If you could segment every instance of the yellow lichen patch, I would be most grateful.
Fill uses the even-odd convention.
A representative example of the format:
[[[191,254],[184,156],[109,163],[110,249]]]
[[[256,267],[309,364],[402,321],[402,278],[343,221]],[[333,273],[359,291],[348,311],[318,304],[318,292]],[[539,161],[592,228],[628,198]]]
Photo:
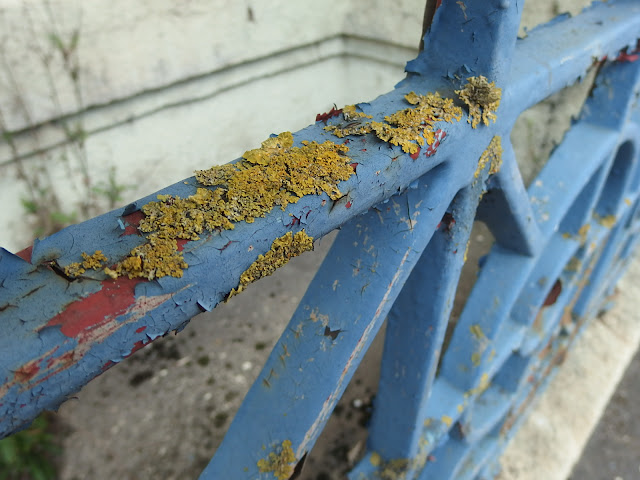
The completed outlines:
[[[583,245],[585,244],[587,240],[587,236],[590,229],[590,224],[588,223],[584,225],[578,230],[578,235],[580,239],[580,244]]]
[[[598,223],[606,228],[612,228],[616,223],[617,219],[615,215],[610,215],[602,216],[595,214],[594,213],[594,217]]]
[[[468,258],[468,253],[470,248],[470,244],[471,240],[468,240],[466,246],[463,258],[463,261],[465,264]]]
[[[444,415],[443,415],[441,419],[442,422],[448,427],[450,427],[453,421],[453,420],[450,416]]]
[[[324,128],[340,138],[349,135],[362,135],[372,132],[380,139],[393,145],[400,146],[405,153],[416,154],[421,146],[433,144],[435,138],[434,129],[434,123],[442,121],[451,122],[460,120],[462,113],[462,109],[454,105],[453,100],[440,96],[438,92],[421,95],[411,92],[405,96],[405,100],[412,106],[398,111],[391,115],[384,117],[384,122],[363,122],[362,119],[372,117],[356,111],[354,105],[343,108],[343,119],[349,123],[342,125],[331,125]]]
[[[313,238],[308,236],[304,230],[293,235],[291,231],[278,238],[273,242],[270,250],[263,255],[259,255],[258,259],[241,275],[239,285],[229,293],[228,299],[241,292],[250,284],[258,280],[263,277],[271,275],[280,267],[288,263],[290,259],[307,251],[313,250]]]
[[[492,119],[495,123],[496,118],[495,112],[500,105],[501,95],[501,89],[495,86],[495,82],[489,82],[487,78],[483,76],[467,78],[468,83],[460,90],[455,91],[461,100],[467,104],[469,111],[468,123],[471,123],[472,128],[476,128],[481,119],[487,127]]]
[[[567,271],[578,272],[582,267],[582,262],[579,258],[573,257],[572,257],[565,268]]]
[[[237,167],[233,164],[227,164],[223,165],[220,165],[207,170],[200,171],[196,171],[195,175],[198,182],[204,185],[214,186],[219,185],[228,186],[228,183],[236,172],[238,171]]]
[[[486,338],[486,337],[479,324],[474,324],[469,327],[471,334],[478,340],[480,340]]]
[[[362,112],[358,112],[355,105],[348,105],[342,108],[342,113],[344,118],[348,121],[355,120],[361,118],[367,118],[369,119],[373,118],[372,115],[368,115]]]
[[[420,146],[426,144],[431,145],[434,140],[434,123],[441,121],[451,122],[460,120],[462,113],[460,107],[455,106],[452,99],[441,97],[438,92],[421,95],[411,92],[405,96],[405,100],[413,106],[399,111],[384,118],[385,122],[372,122],[372,128],[378,138],[393,145],[400,145],[403,151],[412,154],[418,152]]]
[[[362,112],[358,112],[355,105],[349,105],[342,108],[342,115],[345,121],[350,122],[345,125],[331,125],[324,127],[325,130],[330,131],[337,137],[342,138],[348,135],[363,135],[371,132],[371,124],[364,120],[373,118],[373,117]]]
[[[233,211],[228,211],[220,189],[213,190],[198,188],[195,194],[186,198],[175,197],[168,195],[158,196],[159,201],[146,204],[141,208],[146,217],[139,222],[139,231],[146,233],[153,233],[160,238],[175,239],[198,240],[200,235],[205,229],[211,231],[218,229],[233,229],[232,221],[237,218]]]
[[[338,138],[342,138],[349,135],[364,135],[371,132],[372,128],[371,123],[362,123],[357,121],[355,122],[351,122],[343,126],[331,125],[324,127],[325,130],[329,131]]]
[[[355,173],[346,154],[348,147],[328,141],[321,144],[314,142],[302,142],[302,147],[293,147],[293,135],[289,132],[284,132],[279,135],[265,140],[260,148],[247,151],[240,162],[219,166],[196,172],[196,178],[203,186],[219,188],[198,188],[195,194],[185,198],[169,195],[158,195],[158,201],[150,202],[141,208],[145,216],[140,222],[138,227],[141,232],[149,234],[147,243],[131,251],[130,255],[111,269],[105,269],[105,273],[113,278],[123,275],[152,279],[168,275],[181,278],[184,268],[188,267],[177,247],[176,240],[198,240],[203,232],[229,229],[233,229],[235,223],[243,221],[250,223],[259,217],[263,217],[278,205],[284,210],[288,204],[296,202],[305,195],[326,193],[329,197],[335,200],[343,196],[337,186],[340,181],[346,180]],[[296,239],[295,245],[301,246],[301,242]]]
[[[409,462],[408,459],[392,459],[391,461],[385,462],[381,469],[380,467],[379,474],[380,478],[384,480],[402,480],[406,478],[406,473],[409,466]]]
[[[369,457],[369,461],[377,470],[376,478],[379,478],[383,480],[399,480],[404,479],[410,463],[408,459],[401,458],[399,459],[393,459],[385,462],[377,452],[373,452]]]
[[[471,357],[472,364],[476,367],[480,365],[481,361],[481,353],[477,352],[474,352]]]
[[[188,267],[183,258],[182,253],[178,251],[176,239],[163,238],[158,235],[154,234],[149,237],[148,242],[131,250],[130,255],[116,265],[113,269],[105,268],[104,272],[112,278],[116,278],[120,276],[126,275],[130,278],[145,278],[151,280],[167,276],[178,277],[182,277],[184,269]]]
[[[503,150],[501,144],[501,136],[494,136],[485,150],[480,157],[477,168],[473,177],[477,179],[480,174],[485,168],[488,163],[490,166],[488,174],[492,175],[498,172],[502,164],[502,156]]]
[[[83,260],[82,262],[74,262],[65,267],[65,274],[70,277],[76,277],[83,274],[88,269],[98,270],[102,268],[104,263],[107,261],[107,257],[103,254],[101,250],[96,250],[92,256],[84,252],[81,253]]]
[[[479,395],[485,391],[490,385],[489,374],[485,373],[481,376],[479,384],[476,387],[471,389],[464,393],[464,398],[467,399],[473,396]]]
[[[292,465],[296,460],[295,455],[291,447],[291,440],[284,440],[279,449],[278,453],[271,452],[266,459],[262,459],[257,462],[257,467],[261,473],[273,473],[278,480],[287,480],[292,474],[294,469],[294,465]]]
[[[232,221],[251,220],[264,215],[277,205],[283,209],[290,203],[294,203],[304,195],[326,193],[334,200],[342,196],[336,183],[347,179],[354,173],[346,153],[350,149],[345,145],[339,145],[329,141],[322,143],[302,141],[302,147],[292,147],[293,139],[290,132],[285,132],[275,137],[268,139],[263,143],[261,148],[248,151],[243,155],[243,161],[232,165],[215,166],[208,170],[196,172],[196,179],[204,185],[219,186],[217,203],[222,202],[225,211],[220,213],[230,214]]]

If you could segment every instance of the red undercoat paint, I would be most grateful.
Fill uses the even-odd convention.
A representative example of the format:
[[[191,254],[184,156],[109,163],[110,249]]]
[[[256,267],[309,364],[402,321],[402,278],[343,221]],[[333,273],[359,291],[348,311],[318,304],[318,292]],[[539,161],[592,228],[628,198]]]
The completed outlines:
[[[37,359],[26,364],[14,372],[14,381],[21,383],[25,383],[30,381],[37,375],[40,370],[39,359]]]
[[[446,132],[441,129],[435,130],[435,135],[434,142],[430,145],[428,147],[425,152],[425,156],[429,157],[435,154],[439,146],[446,136]]]
[[[121,218],[127,224],[123,233],[122,232],[122,236],[130,235],[135,234],[139,234],[138,227],[139,223],[145,216],[142,211],[139,210]]]
[[[68,305],[65,310],[51,319],[44,327],[61,326],[60,331],[66,336],[72,338],[78,337],[81,333],[103,323],[107,317],[113,318],[127,311],[129,307],[135,303],[135,286],[146,279],[130,279],[126,277],[120,277],[116,281],[109,279],[102,282],[102,289]]]
[[[16,257],[17,256],[28,262],[31,262],[31,259],[33,246],[30,246],[16,253]]]
[[[562,291],[562,283],[558,278],[554,284],[544,301],[543,306],[549,306],[554,305]]]
[[[145,346],[150,342],[148,341],[146,342],[141,340],[141,341],[136,342],[133,346],[129,354],[124,357],[125,358],[127,358],[137,351],[144,347]]]
[[[330,111],[325,113],[319,114],[316,115],[316,122],[321,121],[326,125],[327,121],[331,118],[337,116],[342,113],[342,109],[337,109],[333,106]]]

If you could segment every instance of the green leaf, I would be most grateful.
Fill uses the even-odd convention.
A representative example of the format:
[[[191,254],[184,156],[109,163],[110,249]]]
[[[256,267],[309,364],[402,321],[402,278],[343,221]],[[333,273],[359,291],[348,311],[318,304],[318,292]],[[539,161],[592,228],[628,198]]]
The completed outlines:
[[[35,201],[23,198],[20,199],[22,206],[26,213],[31,214],[37,214],[37,213],[39,209],[39,205]]]
[[[74,30],[71,38],[68,50],[70,52],[76,50],[79,41],[80,35],[79,29],[75,29],[77,30]]]
[[[74,223],[76,220],[77,216],[75,212],[69,214],[62,212],[57,211],[50,213],[50,217],[52,221],[59,224],[63,224]]]
[[[9,437],[0,441],[0,466],[8,467],[17,463],[17,458],[18,454],[17,449],[17,440],[13,437]]]
[[[60,37],[56,34],[52,32],[48,35],[50,41],[54,47],[60,51],[63,55],[65,54],[65,50],[64,43]]]

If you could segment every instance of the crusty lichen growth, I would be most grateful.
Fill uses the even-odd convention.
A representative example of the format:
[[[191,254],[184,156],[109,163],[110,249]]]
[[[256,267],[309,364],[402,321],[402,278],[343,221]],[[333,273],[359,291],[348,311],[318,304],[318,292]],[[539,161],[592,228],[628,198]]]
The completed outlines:
[[[487,127],[490,123],[490,119],[495,122],[497,118],[494,112],[496,111],[500,104],[502,90],[495,86],[495,82],[489,82],[487,78],[483,76],[467,78],[468,83],[460,90],[455,91],[459,98],[466,103],[469,109],[469,116],[467,120],[472,126],[475,129],[481,120]]]
[[[343,117],[348,123],[344,125],[331,125],[324,128],[340,138],[349,135],[358,135],[372,132],[380,139],[393,145],[400,146],[405,153],[415,154],[424,143],[431,145],[434,141],[434,123],[442,121],[452,122],[460,120],[462,113],[462,109],[454,105],[453,100],[440,96],[438,92],[421,95],[411,92],[405,96],[405,100],[412,106],[398,111],[393,114],[384,117],[384,122],[366,122],[358,121],[361,117],[372,118],[360,113],[350,106],[343,109]]]
[[[346,180],[355,173],[346,154],[349,149],[346,145],[339,145],[329,141],[322,143],[303,141],[301,147],[293,147],[293,135],[289,132],[284,132],[279,135],[265,140],[260,148],[247,151],[240,162],[214,167],[208,170],[196,171],[196,179],[204,186],[217,188],[198,188],[195,194],[185,198],[168,195],[158,195],[158,201],[148,203],[141,208],[145,216],[139,223],[139,231],[148,234],[148,242],[132,250],[129,256],[112,268],[104,269],[105,273],[113,278],[124,275],[149,279],[167,276],[180,277],[188,266],[178,248],[177,240],[198,240],[203,232],[229,229],[233,229],[235,223],[243,221],[250,223],[259,217],[263,217],[276,206],[285,209],[288,204],[296,202],[305,195],[326,193],[331,198],[335,200],[343,196],[337,185],[341,181]]]
[[[589,223],[585,223],[578,231],[578,235],[580,239],[580,244],[583,245],[586,243],[589,230],[591,225]]]
[[[348,121],[349,123],[342,125],[329,125],[323,128],[329,131],[338,138],[342,138],[349,135],[364,135],[370,133],[372,130],[372,125],[370,122],[352,121]],[[345,120],[348,118],[344,115]]]
[[[373,452],[371,455],[369,460],[372,465],[377,468],[377,474],[376,478],[379,478],[383,480],[401,480],[406,478],[406,474],[410,464],[409,460],[401,458],[397,459],[393,459],[385,462],[377,452]]]
[[[474,324],[469,327],[469,329],[471,333],[474,337],[475,339],[480,340],[486,338],[486,337],[480,325],[476,324]]]
[[[292,444],[290,440],[284,440],[278,449],[278,453],[271,452],[266,459],[260,459],[257,463],[257,467],[261,473],[273,473],[278,480],[286,480],[292,475],[295,465],[293,465],[296,460],[295,455],[291,447]]]
[[[606,228],[611,228],[616,225],[617,219],[615,215],[611,215],[601,216],[597,214],[594,214],[594,218],[598,223]]]
[[[488,146],[482,154],[478,162],[478,166],[473,177],[477,179],[480,174],[485,168],[487,164],[490,164],[489,175],[492,175],[498,172],[502,164],[502,157],[503,149],[501,143],[501,136],[494,136]]]
[[[82,262],[74,262],[65,267],[64,271],[66,275],[73,278],[83,274],[88,269],[98,270],[102,268],[105,262],[107,262],[107,257],[103,254],[101,250],[96,250],[92,256],[84,252],[81,253],[83,260]]]
[[[466,400],[474,396],[478,396],[488,389],[491,384],[489,376],[487,373],[483,373],[477,386],[465,392],[463,396]]]
[[[279,268],[288,263],[290,259],[299,255],[307,251],[313,250],[313,238],[307,235],[304,229],[294,235],[290,232],[276,239],[272,244],[270,250],[263,255],[259,255],[258,259],[252,263],[250,267],[241,275],[239,285],[228,294],[228,299],[241,292],[250,284],[258,280],[263,277],[271,275]]]
[[[252,221],[257,217],[263,216],[276,205],[284,209],[290,203],[296,203],[303,195],[327,193],[334,200],[342,196],[337,186],[339,181],[347,180],[354,172],[346,153],[350,149],[345,145],[339,145],[329,141],[322,143],[303,141],[301,147],[293,147],[293,136],[289,131],[264,141],[261,148],[248,151],[243,155],[243,161],[230,165],[217,166],[208,170],[196,172],[196,179],[204,185],[221,187],[216,190],[216,203],[225,202],[224,212],[233,221]]]
[[[342,108],[342,113],[345,120],[350,121],[355,120],[361,118],[366,118],[370,119],[373,118],[372,115],[369,115],[362,112],[358,112],[356,109],[356,105],[348,105]]]
[[[176,240],[172,238],[163,238],[159,233],[154,233],[148,237],[148,242],[135,248],[131,251],[129,256],[117,264],[113,270],[105,267],[104,272],[113,278],[126,275],[130,278],[144,278],[151,280],[168,276],[181,278],[183,274],[183,269],[189,267],[184,260],[182,254],[178,249]]]
[[[378,138],[391,144],[401,146],[404,152],[412,154],[418,152],[420,146],[426,144],[431,145],[434,140],[434,123],[441,121],[453,122],[453,120],[459,121],[462,115],[462,111],[460,107],[455,106],[452,99],[441,97],[438,92],[421,95],[411,92],[405,96],[406,101],[415,106],[404,109],[384,118],[386,123],[372,122],[372,128]]]

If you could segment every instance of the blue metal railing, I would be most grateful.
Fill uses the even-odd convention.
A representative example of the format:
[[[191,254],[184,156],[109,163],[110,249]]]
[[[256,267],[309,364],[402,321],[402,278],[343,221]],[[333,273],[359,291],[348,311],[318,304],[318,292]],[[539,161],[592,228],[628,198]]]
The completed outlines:
[[[18,255],[0,252],[0,379],[0,430],[6,435],[24,426],[43,409],[53,409],[99,373],[159,336],[185,327],[191,317],[215,306],[243,283],[243,272],[265,269],[263,253],[276,266],[292,254],[287,235],[303,232],[316,239],[339,227],[340,231],[328,255],[237,414],[223,442],[201,478],[295,478],[297,464],[309,452],[383,320],[388,318],[379,389],[370,429],[367,454],[351,473],[351,478],[388,478],[391,473],[409,478],[490,478],[495,474],[499,455],[532,399],[540,391],[585,321],[598,312],[638,241],[640,222],[639,112],[637,105],[639,65],[634,52],[640,33],[640,4],[633,0],[595,4],[575,18],[560,18],[516,40],[522,2],[470,0],[438,4],[422,53],[407,65],[408,76],[392,92],[350,110],[335,111],[293,135],[294,147],[285,146],[285,136],[246,156],[226,172],[235,174],[258,165],[279,169],[278,180],[289,174],[289,186],[279,186],[278,194],[296,195],[292,173],[305,147],[330,141],[336,157],[354,171],[332,191],[330,186],[299,195],[287,205],[242,217],[229,194],[222,200],[226,218],[249,218],[233,222],[233,229],[216,226],[190,237],[171,237],[177,248],[164,256],[181,259],[170,267],[176,276],[142,272],[147,278],[127,278],[122,259],[151,263],[150,254],[135,249],[161,238],[135,228],[184,199],[197,203],[220,188],[232,191],[232,180],[225,176],[216,190],[201,176],[180,182],[129,206],[59,232]],[[508,137],[519,113],[582,77],[589,68],[599,68],[594,88],[580,115],[531,187],[525,191]],[[496,239],[444,351],[443,344],[474,219],[487,223]],[[111,267],[73,274],[72,265],[99,247]],[[418,112],[425,101],[429,110],[410,126],[393,121],[395,112]],[[457,122],[455,106],[445,105],[447,97],[466,109],[463,118]],[[487,119],[474,129],[470,123],[474,108]],[[502,94],[494,123],[488,114],[500,90]],[[184,220],[204,213],[195,207],[182,213]],[[180,261],[188,265],[177,277],[175,270]],[[313,166],[327,159],[316,152]],[[268,257],[273,244],[281,257]],[[417,97],[438,91],[444,97]]]

